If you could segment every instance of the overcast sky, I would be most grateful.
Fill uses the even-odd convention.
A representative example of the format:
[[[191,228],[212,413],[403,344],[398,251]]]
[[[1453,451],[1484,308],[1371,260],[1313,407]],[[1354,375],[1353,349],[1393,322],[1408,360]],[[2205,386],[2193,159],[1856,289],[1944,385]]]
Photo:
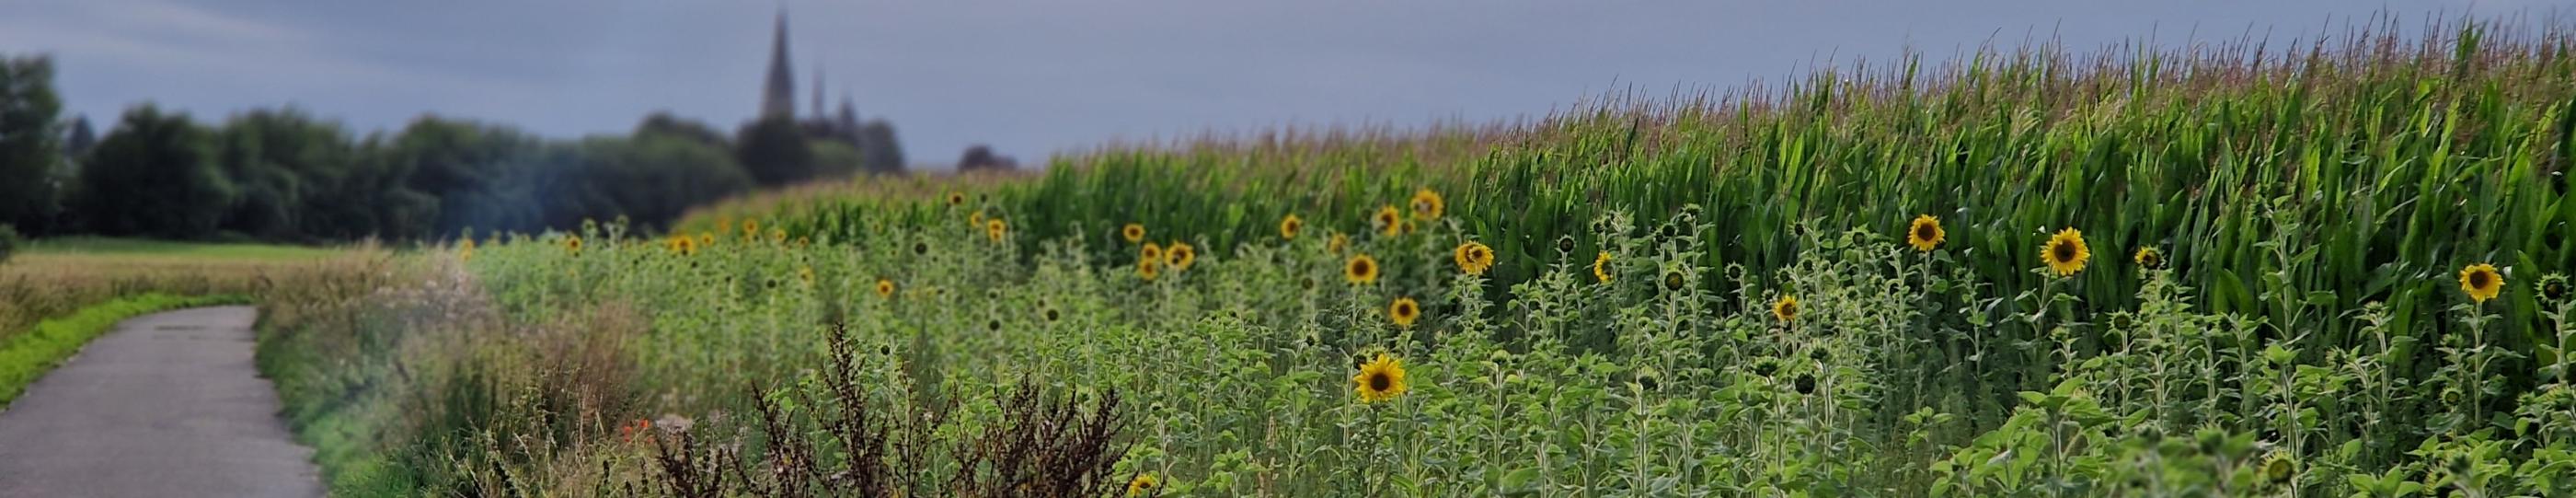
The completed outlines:
[[[800,113],[809,105],[812,71],[822,69],[833,106],[846,91],[863,115],[893,121],[913,163],[950,163],[968,143],[986,143],[1026,161],[1115,139],[1146,140],[1286,125],[1423,123],[1534,116],[1616,88],[1667,91],[1782,81],[1818,64],[1896,56],[1909,46],[1939,59],[1991,42],[2004,47],[2051,35],[2079,48],[2153,36],[2163,46],[2269,32],[2283,40],[2393,12],[2416,24],[2431,17],[2516,15],[2545,20],[2562,0],[2011,1],[1281,0],[996,0],[821,1],[455,0],[432,2],[273,0],[0,0],[0,53],[51,52],[69,114],[87,115],[103,131],[127,105],[148,100],[212,121],[242,109],[291,104],[362,131],[397,128],[424,113],[510,124],[551,137],[626,132],[648,112],[666,110],[729,130],[756,113],[777,9],[789,12]]]

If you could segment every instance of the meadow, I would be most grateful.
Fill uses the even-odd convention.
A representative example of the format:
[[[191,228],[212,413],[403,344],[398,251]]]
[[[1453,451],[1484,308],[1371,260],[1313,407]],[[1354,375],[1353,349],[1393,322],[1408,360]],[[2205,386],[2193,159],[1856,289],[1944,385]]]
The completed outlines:
[[[2564,271],[2576,257],[2564,170],[2576,161],[2576,46],[2563,28],[2475,23],[2338,34],[2333,43],[1991,52],[1939,67],[1912,59],[1826,71],[1781,88],[1664,97],[1614,96],[1528,122],[1415,130],[1303,130],[1106,149],[1064,157],[1034,176],[879,179],[771,193],[700,210],[670,233],[640,234],[615,221],[547,234],[464,234],[363,295],[282,307],[265,325],[261,359],[340,495],[909,496],[2554,496],[2576,494],[2576,326]]]

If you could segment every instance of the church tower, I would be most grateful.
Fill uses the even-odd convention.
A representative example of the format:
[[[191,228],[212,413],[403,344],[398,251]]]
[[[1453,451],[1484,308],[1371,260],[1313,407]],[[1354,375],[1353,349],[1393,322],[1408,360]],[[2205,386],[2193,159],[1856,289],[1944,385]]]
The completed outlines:
[[[780,10],[776,20],[774,45],[760,115],[763,119],[776,118],[793,120],[794,116],[794,94],[792,70],[789,64],[787,22],[784,9]]]

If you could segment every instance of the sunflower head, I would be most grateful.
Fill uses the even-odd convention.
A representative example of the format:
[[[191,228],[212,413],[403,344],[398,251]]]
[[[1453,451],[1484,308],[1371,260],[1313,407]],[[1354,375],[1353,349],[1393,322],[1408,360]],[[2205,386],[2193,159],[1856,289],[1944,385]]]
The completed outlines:
[[[985,218],[986,218],[982,209],[977,209],[970,214],[969,221],[969,227],[981,227]]]
[[[1284,240],[1294,240],[1302,230],[1303,222],[1301,218],[1294,214],[1287,214],[1279,222],[1278,230]]]
[[[1607,283],[1613,279],[1613,275],[1609,266],[1612,260],[1611,254],[1606,251],[1599,252],[1591,266],[1592,271],[1598,282]]]
[[[1813,394],[1817,385],[1817,378],[1811,373],[1800,373],[1793,381],[1793,387],[1799,394],[1804,395]]]
[[[1140,249],[1139,256],[1139,261],[1158,261],[1164,258],[1164,249],[1159,244],[1149,242],[1142,245]]]
[[[1912,221],[1907,232],[1906,240],[1908,244],[1919,251],[1928,252],[1937,248],[1946,238],[1946,232],[1942,227],[1938,218],[1927,214],[1921,214]]]
[[[2459,276],[2461,288],[2476,302],[2480,304],[2499,295],[2503,291],[2504,277],[2493,264],[2482,263],[2469,266],[2462,270]]]
[[[918,256],[926,256],[929,252],[929,248],[926,241],[916,241],[912,247],[913,252]]]
[[[1008,226],[1006,222],[997,217],[985,220],[984,225],[984,229],[989,240],[996,242],[1000,242],[1008,234]]]
[[[2133,259],[2138,266],[2148,269],[2162,269],[2165,264],[2165,260],[2159,251],[2152,247],[2141,247],[2135,252]]]
[[[2289,482],[2295,475],[2297,471],[2297,463],[2294,458],[2285,452],[2275,454],[2265,462],[2262,468],[2263,479],[2275,484],[2283,484]]]
[[[1773,303],[1771,311],[1775,318],[1784,323],[1793,323],[1801,310],[1801,303],[1793,296],[1784,295]]]
[[[951,191],[946,197],[947,203],[952,206],[961,206],[964,204],[965,198],[961,192],[957,192]]]
[[[475,242],[469,238],[463,241],[459,247],[459,257],[461,261],[470,261],[474,255],[475,251]]]
[[[772,228],[769,232],[770,238],[773,243],[784,245],[787,241],[787,233],[782,230],[784,229]]]
[[[800,266],[798,272],[799,279],[803,285],[810,287],[814,285],[816,281],[816,274],[812,267],[808,266]]]
[[[698,249],[698,239],[684,235],[673,238],[673,251],[683,256],[691,256],[697,253]]]
[[[1184,242],[1174,241],[1165,251],[1166,262],[1174,272],[1189,270],[1195,260],[1195,252],[1194,247]]]
[[[1478,242],[1471,241],[1460,245],[1453,252],[1453,258],[1460,269],[1466,273],[1482,275],[1493,266],[1493,254],[1491,248]]]
[[[580,236],[569,236],[564,240],[563,244],[566,251],[573,254],[578,255],[581,251],[583,247],[583,241]]]
[[[1159,480],[1153,474],[1139,474],[1132,480],[1127,488],[1126,497],[1145,497],[1155,495],[1160,484]]]
[[[1403,227],[1401,214],[1392,204],[1382,206],[1371,218],[1372,226],[1379,230],[1382,236],[1393,237],[1401,234]]]
[[[1158,277],[1162,270],[1163,263],[1161,259],[1143,259],[1138,264],[1138,275],[1142,280],[1149,281],[1153,281]]]
[[[1441,217],[1445,209],[1445,200],[1441,195],[1426,187],[1418,190],[1412,197],[1410,201],[1413,217],[1420,220],[1434,220]]]
[[[1415,299],[1408,297],[1402,297],[1391,302],[1388,309],[1388,318],[1399,327],[1411,327],[1419,317],[1421,313],[1420,305]]]
[[[1573,236],[1569,235],[1561,235],[1555,242],[1555,248],[1559,252],[1561,257],[1566,256],[1570,256],[1577,248],[1577,242]]]
[[[1405,393],[1408,388],[1405,378],[1406,374],[1400,360],[1386,353],[1378,353],[1372,361],[1362,365],[1359,373],[1352,377],[1356,391],[1362,401],[1371,403],[1391,400]]]
[[[1328,252],[1335,254],[1341,254],[1349,243],[1349,239],[1347,235],[1339,233],[1333,233],[1329,239],[1327,245]]]
[[[2552,303],[2564,303],[2569,296],[2570,286],[2568,277],[2562,274],[2553,274],[2543,276],[2536,287],[2539,291],[2541,297]]]
[[[1380,270],[1377,260],[1366,254],[1357,254],[1347,260],[1344,269],[1344,274],[1347,282],[1355,285],[1373,283],[1377,280]]]
[[[1042,310],[1042,316],[1045,322],[1052,323],[1058,321],[1062,317],[1061,311],[1049,305]]]
[[[879,279],[874,286],[874,292],[882,298],[891,298],[894,294],[896,290],[896,284],[889,279]]]
[[[1676,268],[1667,270],[1662,277],[1662,282],[1666,291],[1673,292],[1678,292],[1683,290],[1687,286],[1686,276],[1681,270]]]
[[[1138,223],[1128,223],[1122,227],[1120,234],[1127,242],[1134,243],[1141,242],[1144,238],[1146,234],[1145,227]]]
[[[2053,235],[2043,247],[2043,259],[2047,266],[2060,277],[2071,276],[2084,269],[2091,255],[2080,231],[2071,227],[2062,230]]]
[[[697,248],[703,250],[712,250],[717,240],[714,234],[702,232],[698,238]]]
[[[745,239],[756,239],[760,233],[759,224],[756,219],[745,219],[740,226]]]

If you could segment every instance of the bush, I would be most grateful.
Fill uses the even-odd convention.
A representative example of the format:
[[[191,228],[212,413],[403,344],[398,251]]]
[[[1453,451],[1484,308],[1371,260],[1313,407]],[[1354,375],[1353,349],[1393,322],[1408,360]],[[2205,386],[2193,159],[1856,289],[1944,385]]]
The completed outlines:
[[[21,243],[21,237],[12,225],[0,224],[0,264],[6,264]]]

